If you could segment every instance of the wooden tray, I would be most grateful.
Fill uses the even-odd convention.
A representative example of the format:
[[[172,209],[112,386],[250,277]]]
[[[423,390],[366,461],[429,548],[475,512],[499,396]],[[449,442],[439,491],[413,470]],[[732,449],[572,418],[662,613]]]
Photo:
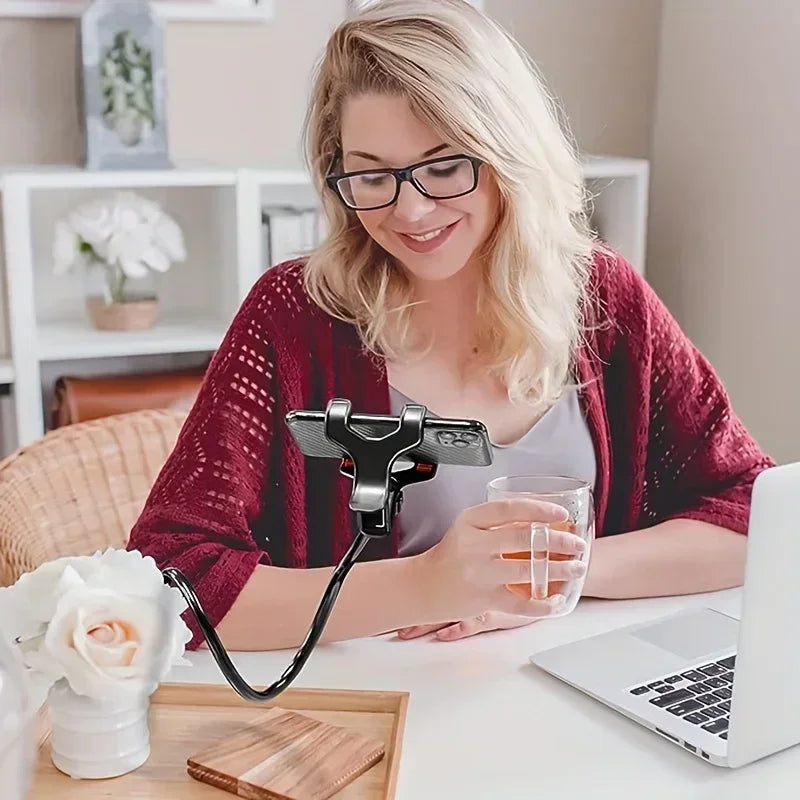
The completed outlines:
[[[388,800],[394,799],[409,693],[353,690],[287,689],[270,703],[258,704],[245,701],[226,685],[192,684],[164,684],[152,695],[150,716],[151,752],[149,760],[137,770],[117,778],[104,780],[73,780],[56,769],[50,759],[46,717],[42,718],[39,751],[29,800],[172,800],[234,800],[234,795],[191,778],[187,772],[187,759],[204,747],[257,716],[262,709],[274,706],[301,712],[320,720],[350,728],[382,740],[387,747],[384,758],[335,795],[338,800]]]

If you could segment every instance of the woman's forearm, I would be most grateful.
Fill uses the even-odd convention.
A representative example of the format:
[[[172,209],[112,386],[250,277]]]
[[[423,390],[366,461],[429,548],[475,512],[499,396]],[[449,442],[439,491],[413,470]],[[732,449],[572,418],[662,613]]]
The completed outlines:
[[[226,648],[233,650],[271,650],[298,646],[306,635],[323,594],[333,572],[333,568],[291,569],[261,565],[257,567],[228,613],[216,628]],[[322,641],[332,641],[372,635],[427,621],[425,605],[417,576],[419,569],[419,557],[357,563],[347,576],[322,637]]]
[[[594,544],[583,595],[593,597],[617,599],[677,595],[713,591],[742,585],[744,574],[746,537],[730,530],[695,520],[679,519],[665,522],[648,529],[599,538]]]

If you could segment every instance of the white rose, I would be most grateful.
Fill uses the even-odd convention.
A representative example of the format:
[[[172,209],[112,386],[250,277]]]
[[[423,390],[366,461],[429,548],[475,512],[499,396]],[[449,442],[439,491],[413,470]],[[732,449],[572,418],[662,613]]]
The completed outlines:
[[[154,246],[150,246],[142,255],[142,261],[151,269],[162,273],[167,271],[170,266],[170,262],[165,254]]]
[[[187,257],[183,236],[180,228],[174,219],[165,214],[160,214],[154,228],[154,238],[156,246],[172,261],[184,261]]]
[[[108,239],[113,232],[112,217],[111,212],[107,204],[101,201],[86,203],[71,213],[68,219],[70,226],[84,241],[93,246]]]
[[[141,223],[146,223],[150,230],[154,230],[156,223],[163,214],[161,207],[155,202],[149,199],[131,192],[125,192],[117,194],[117,202],[133,210],[136,214]]]
[[[146,277],[148,270],[166,272],[173,261],[184,261],[187,255],[182,232],[176,221],[163,212],[158,203],[131,192],[118,192],[110,199],[91,201],[74,210],[65,222],[58,223],[54,245],[55,272],[64,272],[68,265],[87,263],[88,259],[80,250],[81,240],[89,245],[98,260],[111,266],[120,266],[127,277],[136,279]],[[138,128],[130,132],[135,138],[139,135]]]
[[[55,234],[53,244],[53,260],[54,272],[57,274],[62,274],[66,272],[75,265],[79,252],[80,241],[74,230],[65,221],[58,221],[55,226]]]
[[[123,693],[151,693],[168,671],[176,642],[182,639],[179,623],[187,630],[180,619],[168,617],[158,600],[121,595],[112,590],[92,589],[82,586],[66,593],[62,596],[41,648],[26,658],[27,663],[44,671],[54,665],[76,693],[99,699],[111,699]]]
[[[187,605],[178,591],[166,585],[152,558],[143,558],[140,552],[109,549],[101,555],[63,558],[43,565],[33,572],[22,576],[14,586],[0,589],[0,622],[11,638],[22,637],[25,641],[20,646],[23,659],[37,685],[48,685],[64,677],[76,693],[103,698],[122,692],[151,692],[173,665],[186,664],[183,654],[192,634],[180,617]]]
[[[122,229],[112,235],[109,241],[108,256],[108,262],[112,264],[119,263],[126,275],[131,278],[141,278],[147,275],[147,267],[143,262],[143,257],[150,247],[150,232],[145,226],[126,230]]]
[[[92,581],[92,575],[100,566],[100,559],[77,557],[65,557],[43,564],[32,572],[21,575],[13,587],[0,587],[0,623],[11,640],[19,639],[28,640],[40,635],[53,615],[60,595],[59,584],[63,574],[68,567],[72,567],[87,581]]]

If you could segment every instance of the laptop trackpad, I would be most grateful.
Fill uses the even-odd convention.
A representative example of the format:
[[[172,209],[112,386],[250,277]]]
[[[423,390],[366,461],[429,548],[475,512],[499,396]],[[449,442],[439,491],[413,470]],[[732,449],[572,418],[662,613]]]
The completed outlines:
[[[709,609],[703,609],[697,611],[643,626],[631,631],[631,635],[688,660],[695,659],[736,646],[739,621]]]

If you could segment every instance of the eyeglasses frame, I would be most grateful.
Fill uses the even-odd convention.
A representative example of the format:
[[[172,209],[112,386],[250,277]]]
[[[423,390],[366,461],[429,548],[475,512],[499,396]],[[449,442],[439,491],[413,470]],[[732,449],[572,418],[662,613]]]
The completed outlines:
[[[452,199],[470,194],[477,188],[479,180],[479,169],[485,163],[482,159],[464,154],[454,154],[420,161],[403,168],[377,168],[327,175],[325,179],[327,185],[339,198],[346,207],[351,210],[362,211],[375,210],[391,206],[397,201],[402,183],[408,181],[421,194],[429,199],[440,200]],[[451,195],[443,196],[435,196],[426,191],[422,185],[413,177],[412,173],[421,167],[459,159],[469,161],[473,169],[473,185],[471,189]],[[395,176],[395,192],[391,201],[375,206],[365,207],[353,207],[347,202],[338,186],[338,182],[345,178],[355,177],[364,174],[389,174]]]

